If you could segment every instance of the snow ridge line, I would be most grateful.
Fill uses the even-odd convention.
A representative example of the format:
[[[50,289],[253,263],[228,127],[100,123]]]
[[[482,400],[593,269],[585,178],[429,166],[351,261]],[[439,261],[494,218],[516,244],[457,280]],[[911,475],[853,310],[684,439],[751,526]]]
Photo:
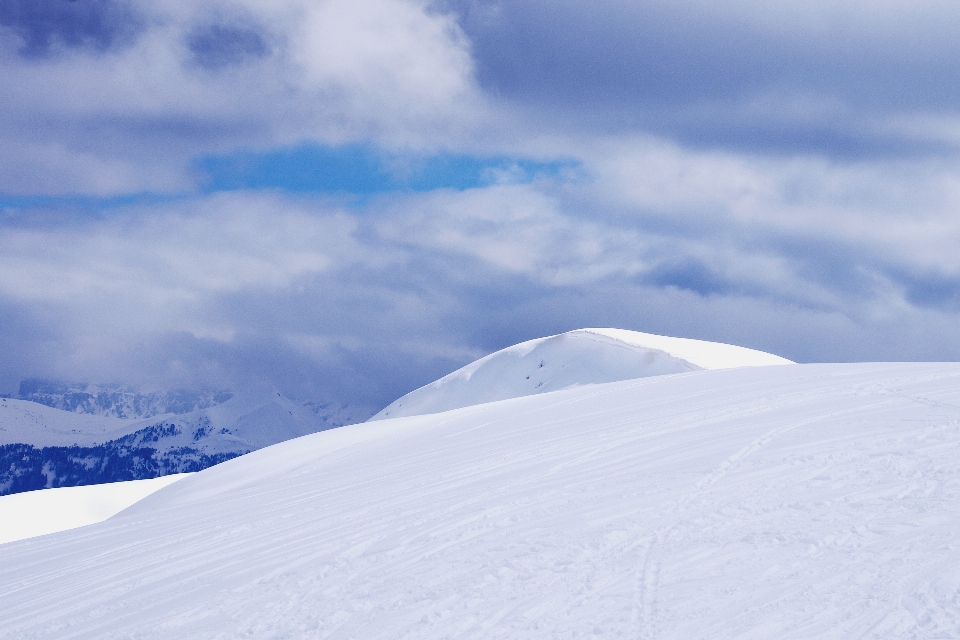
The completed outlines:
[[[572,398],[558,401],[548,405],[538,406],[522,413],[512,414],[508,417],[497,417],[481,424],[445,435],[443,438],[457,437],[463,434],[488,427],[492,424],[505,420],[510,420],[514,421],[525,416],[535,414],[571,403],[579,403],[597,397],[616,393],[620,391],[655,383],[657,378],[661,379],[670,376],[697,374],[701,372],[691,372],[680,374],[668,374],[661,376],[642,378],[619,382],[629,382],[634,383],[622,387],[612,388],[602,388],[608,385],[617,385],[617,382],[591,386],[601,387],[596,391]],[[451,410],[450,412],[461,412],[436,425],[440,426],[456,419],[462,415],[468,415],[475,413],[491,403],[483,403]],[[521,397],[495,401],[505,403],[525,400],[532,396],[521,396]]]
[[[655,626],[656,611],[656,593],[659,587],[662,547],[670,535],[687,516],[690,505],[723,478],[729,471],[751,455],[762,449],[775,439],[797,428],[809,425],[822,420],[862,411],[864,407],[856,407],[846,410],[825,412],[819,415],[791,424],[772,429],[725,459],[712,471],[696,482],[691,491],[680,496],[672,509],[674,517],[658,529],[643,548],[643,555],[638,562],[634,581],[633,626],[633,635],[640,640],[648,640],[657,637]],[[890,400],[881,404],[896,404],[898,400],[911,400],[911,398],[892,396]]]

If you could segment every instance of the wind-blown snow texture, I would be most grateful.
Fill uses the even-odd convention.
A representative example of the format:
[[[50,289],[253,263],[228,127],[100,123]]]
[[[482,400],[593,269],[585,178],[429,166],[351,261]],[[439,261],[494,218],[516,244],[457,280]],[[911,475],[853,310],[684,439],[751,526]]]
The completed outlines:
[[[694,372],[604,384],[480,405],[444,413],[373,422],[335,429],[266,448],[187,477],[101,524],[0,546],[0,617],[7,638],[230,638],[243,637],[384,638],[541,638],[608,637],[657,638],[881,638],[956,637],[960,627],[960,363],[803,365]]]
[[[605,329],[581,329],[521,343],[486,356],[400,398],[371,418],[375,420],[433,413],[488,402],[553,391],[578,386],[699,370],[789,364],[794,362],[775,355],[729,344],[655,335],[627,330]]]

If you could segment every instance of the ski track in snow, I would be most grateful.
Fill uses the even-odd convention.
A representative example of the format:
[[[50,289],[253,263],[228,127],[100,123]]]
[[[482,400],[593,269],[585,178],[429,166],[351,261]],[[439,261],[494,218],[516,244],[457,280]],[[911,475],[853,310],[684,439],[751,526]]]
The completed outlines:
[[[7,638],[733,638],[943,638],[960,636],[960,365],[954,364],[812,365],[704,372],[597,385],[436,414],[343,427],[264,449],[181,480],[102,524],[0,546],[0,637]]]
[[[705,493],[745,459],[767,445],[775,438],[795,428],[815,423],[826,419],[835,418],[843,412],[832,412],[825,415],[772,429],[721,462],[719,466],[695,483],[691,492],[682,495],[673,507],[673,512],[669,522],[659,528],[644,546],[644,553],[636,580],[638,597],[634,607],[640,615],[635,615],[633,620],[642,619],[638,638],[651,638],[658,637],[657,630],[656,592],[659,581],[662,547],[670,537],[690,516],[695,510],[695,502],[702,501]]]

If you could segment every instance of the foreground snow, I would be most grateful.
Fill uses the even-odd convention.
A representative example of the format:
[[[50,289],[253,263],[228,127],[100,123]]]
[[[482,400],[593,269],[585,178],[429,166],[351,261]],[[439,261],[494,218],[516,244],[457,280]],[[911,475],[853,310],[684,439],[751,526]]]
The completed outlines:
[[[728,344],[656,335],[627,330],[590,328],[577,330],[521,343],[486,356],[400,398],[374,416],[371,420],[435,413],[477,404],[554,391],[578,386],[699,370],[793,364],[790,360],[764,352]]]
[[[257,451],[175,483],[101,524],[0,546],[0,618],[5,637],[30,638],[281,638],[568,638],[581,637],[682,638],[878,638],[957,637],[960,627],[960,364],[860,364],[749,368],[645,378],[513,399],[444,413],[367,423],[318,433]]]
[[[192,474],[175,474],[159,478],[94,485],[39,490],[0,497],[0,544],[75,528],[103,521],[160,489]]]

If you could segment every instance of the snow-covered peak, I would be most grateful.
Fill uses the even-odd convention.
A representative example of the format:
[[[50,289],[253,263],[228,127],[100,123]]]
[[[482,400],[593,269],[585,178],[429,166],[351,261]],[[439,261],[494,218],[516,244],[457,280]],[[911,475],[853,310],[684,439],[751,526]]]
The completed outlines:
[[[9,398],[0,398],[0,446],[15,443],[27,443],[38,447],[63,446],[101,442],[120,437],[138,429],[135,422],[105,415],[93,415],[73,412],[50,407],[32,401]]]
[[[285,397],[273,387],[262,385],[237,394],[222,404],[178,417],[170,422],[184,425],[184,432],[194,429],[202,429],[206,434],[200,439],[207,448],[228,450],[238,442],[255,449],[318,431],[326,428],[319,416],[308,408]]]
[[[168,414],[184,414],[215,406],[228,400],[234,395],[227,391],[208,391],[168,390],[141,392],[122,385],[110,385],[86,383],[71,383],[42,379],[21,380],[17,399],[30,401],[69,412],[127,419],[145,419]]]
[[[762,366],[796,364],[790,360],[770,353],[729,344],[693,339],[664,336],[628,330],[608,328],[587,328],[580,331],[608,337],[629,345],[642,348],[659,350],[690,363],[701,369],[710,370],[736,368],[748,366]]]
[[[371,420],[435,413],[472,405],[558,390],[586,384],[596,384],[636,378],[701,370],[789,364],[793,361],[768,353],[733,345],[691,339],[670,337],[612,328],[588,328],[524,342],[490,354],[400,398],[374,416]]]

